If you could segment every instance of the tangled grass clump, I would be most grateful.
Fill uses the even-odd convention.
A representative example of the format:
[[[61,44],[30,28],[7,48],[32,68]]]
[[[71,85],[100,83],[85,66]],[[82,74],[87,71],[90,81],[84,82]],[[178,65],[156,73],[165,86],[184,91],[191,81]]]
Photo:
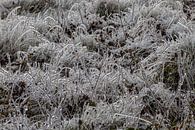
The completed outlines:
[[[0,5],[0,105],[0,126],[1,130],[10,129],[32,130],[36,129],[43,130],[47,129],[66,130],[89,130],[148,129],[195,129],[194,119],[195,113],[195,52],[194,54],[195,45],[194,2],[189,0],[108,0],[19,0],[1,0]]]

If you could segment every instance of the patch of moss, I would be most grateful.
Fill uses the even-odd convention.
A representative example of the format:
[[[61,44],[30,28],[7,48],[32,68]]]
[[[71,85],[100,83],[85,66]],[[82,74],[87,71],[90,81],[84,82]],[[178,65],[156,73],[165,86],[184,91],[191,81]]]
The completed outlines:
[[[174,62],[168,62],[170,63],[165,63],[164,74],[164,82],[166,85],[171,87],[171,90],[176,90],[178,86],[179,78],[178,67],[176,63]]]
[[[119,13],[119,9],[120,11],[119,6],[117,3],[113,2],[111,2],[101,1],[98,6],[96,12],[96,13],[100,15],[100,17],[105,16],[107,17],[108,16],[114,13]]]

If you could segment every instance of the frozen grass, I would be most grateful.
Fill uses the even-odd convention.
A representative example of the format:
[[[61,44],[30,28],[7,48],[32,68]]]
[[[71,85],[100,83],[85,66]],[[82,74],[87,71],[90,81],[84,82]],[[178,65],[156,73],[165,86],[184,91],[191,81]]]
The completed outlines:
[[[19,130],[32,130],[36,129],[43,130],[49,129],[60,130],[73,130],[77,129],[81,130],[134,129],[195,129],[194,117],[195,111],[195,55],[194,51],[195,47],[195,28],[194,13],[195,3],[191,0],[88,0],[1,0],[0,5],[0,97],[0,128],[4,130],[8,129]]]

